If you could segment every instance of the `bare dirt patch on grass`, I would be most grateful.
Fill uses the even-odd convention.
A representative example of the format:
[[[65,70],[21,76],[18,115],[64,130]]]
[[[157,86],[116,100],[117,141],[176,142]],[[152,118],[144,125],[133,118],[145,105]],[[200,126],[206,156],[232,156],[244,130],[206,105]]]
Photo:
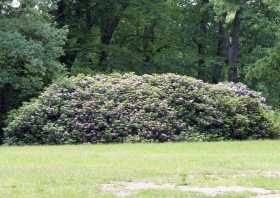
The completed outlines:
[[[186,185],[164,184],[157,184],[150,182],[113,182],[108,184],[104,184],[102,187],[102,191],[105,192],[109,192],[115,195],[120,196],[127,196],[132,194],[140,190],[156,189],[169,190],[178,190],[184,192],[193,192],[202,193],[209,196],[214,196],[227,193],[237,193],[248,192],[255,193],[257,196],[254,198],[280,198],[278,197],[273,195],[277,192],[270,190],[268,190],[263,188],[251,187],[235,186],[229,187],[225,186],[213,187],[188,186]]]

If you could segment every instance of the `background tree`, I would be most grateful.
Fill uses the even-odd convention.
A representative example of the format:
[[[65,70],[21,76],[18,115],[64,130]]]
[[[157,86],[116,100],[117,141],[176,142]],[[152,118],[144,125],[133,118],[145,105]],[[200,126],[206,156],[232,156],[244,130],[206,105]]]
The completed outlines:
[[[63,29],[58,29],[52,24],[49,16],[43,13],[43,11],[49,3],[34,4],[36,3],[31,1],[21,2],[20,6],[15,8],[11,1],[1,1],[0,28],[0,85],[0,111],[1,125],[3,124],[3,120],[6,112],[11,109],[37,94],[43,87],[52,81],[56,77],[60,75],[64,72],[64,66],[57,60],[63,53],[63,46],[65,42],[67,30]]]
[[[227,80],[252,85],[247,76],[248,71],[252,70],[270,49],[274,48],[278,44],[277,33],[279,29],[279,3],[274,0],[269,1],[227,0],[158,0],[154,1],[142,0],[131,0],[103,1],[99,0],[81,1],[74,1],[58,0],[58,8],[54,15],[57,21],[62,27],[66,25],[70,28],[69,40],[65,48],[66,54],[63,61],[72,73],[86,73],[119,71],[123,72],[132,71],[140,74],[147,73],[154,73],[173,72],[193,76],[208,82],[216,83]]]

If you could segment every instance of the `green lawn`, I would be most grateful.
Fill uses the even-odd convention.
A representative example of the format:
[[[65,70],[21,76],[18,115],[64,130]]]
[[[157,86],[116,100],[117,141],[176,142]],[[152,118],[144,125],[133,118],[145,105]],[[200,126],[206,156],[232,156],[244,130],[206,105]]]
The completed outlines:
[[[14,147],[0,147],[0,198],[23,198],[27,197],[38,198],[44,197],[61,198],[74,198],[117,197],[113,193],[102,191],[102,185],[112,182],[132,181],[152,182],[156,184],[172,184],[192,186],[206,186],[210,187],[221,186],[236,186],[257,187],[274,190],[280,190],[280,141],[252,141],[250,142],[195,143],[157,144],[135,144],[111,145],[54,146]],[[135,192],[127,197],[161,197],[170,198],[174,197],[193,198],[204,198],[209,197],[202,193],[186,192],[175,190],[146,189]],[[231,193],[215,196],[220,198],[237,197],[244,198],[254,194],[247,192]]]

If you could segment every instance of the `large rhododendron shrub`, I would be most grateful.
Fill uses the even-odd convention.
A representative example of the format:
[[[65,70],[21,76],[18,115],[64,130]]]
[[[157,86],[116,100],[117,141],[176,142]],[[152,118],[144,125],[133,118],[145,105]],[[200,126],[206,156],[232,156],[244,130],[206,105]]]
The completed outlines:
[[[263,97],[258,93],[249,90],[243,84],[225,84],[211,85],[189,77],[172,74],[138,76],[133,74],[115,74],[111,75],[81,76],[62,79],[48,87],[42,95],[26,104],[16,111],[10,113],[8,126],[5,130],[5,142],[11,144],[65,144],[88,143],[131,142],[199,141],[209,141],[220,140],[272,138],[278,136],[273,124],[266,115],[269,110]]]

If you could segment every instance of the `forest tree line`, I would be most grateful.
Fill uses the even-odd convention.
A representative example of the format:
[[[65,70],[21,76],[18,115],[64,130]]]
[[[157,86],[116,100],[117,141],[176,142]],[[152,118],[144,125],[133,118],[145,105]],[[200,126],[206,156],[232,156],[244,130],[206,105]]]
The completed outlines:
[[[277,108],[280,104],[280,5],[279,0],[117,0],[13,0],[0,0],[0,114],[2,126],[7,112],[40,93],[43,88],[55,79],[65,75],[75,75],[79,73],[89,74],[119,72],[133,72],[137,74],[154,73],[175,73],[195,77],[209,83],[217,83],[226,81],[241,82],[253,89],[261,92],[268,98],[268,103]]]

